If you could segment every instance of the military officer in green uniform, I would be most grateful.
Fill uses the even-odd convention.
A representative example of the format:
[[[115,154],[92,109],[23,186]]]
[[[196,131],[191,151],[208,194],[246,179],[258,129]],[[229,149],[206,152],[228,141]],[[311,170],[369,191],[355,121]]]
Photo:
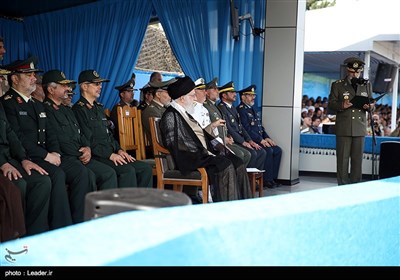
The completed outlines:
[[[131,107],[135,107],[138,105],[138,101],[134,99],[134,91],[137,89],[134,89],[135,83],[133,80],[129,80],[129,81],[122,85],[114,87],[119,91],[120,100],[112,109],[110,114],[110,118],[112,122],[113,122],[115,126],[114,131],[114,136],[117,141],[119,141],[119,131],[118,122],[117,109],[118,107],[122,107],[126,105]]]
[[[366,112],[374,107],[374,103],[370,104],[369,100],[372,100],[371,92],[371,84],[366,80],[360,77],[363,67],[365,63],[360,59],[356,57],[350,57],[343,62],[347,68],[347,75],[344,79],[338,80],[332,83],[329,97],[328,106],[330,109],[336,112],[336,122],[335,126],[336,140],[337,170],[337,179],[339,185],[361,182],[362,178],[362,160],[364,149],[364,140],[366,133],[366,126],[367,116]],[[354,107],[352,102],[356,96],[359,97],[364,97],[367,101],[360,105]],[[349,160],[350,162],[350,175],[349,172]]]
[[[32,57],[22,61],[18,60],[7,66],[7,69],[11,71],[8,77],[9,83],[11,87],[2,100],[5,112],[11,126],[17,135],[26,151],[29,158],[49,173],[52,184],[49,209],[49,224],[51,230],[72,224],[72,219],[66,186],[66,175],[61,167],[62,161],[58,148],[54,140],[47,135],[47,117],[42,103],[34,100],[31,96],[36,87],[36,80],[35,73],[41,70],[35,68],[36,59]],[[79,177],[76,173],[74,176]]]
[[[152,166],[142,161],[138,161],[125,151],[121,149],[119,144],[114,138],[108,127],[103,105],[95,101],[100,95],[102,86],[102,82],[109,82],[109,80],[101,78],[95,70],[85,70],[80,73],[78,80],[81,95],[79,99],[72,108],[79,123],[84,135],[90,141],[90,145],[93,158],[113,168],[117,174],[119,188],[136,187],[152,187]]]
[[[64,73],[59,70],[50,70],[43,75],[43,85],[46,96],[43,104],[45,108],[49,124],[48,133],[57,138],[63,160],[68,160],[73,161],[78,165],[80,169],[90,169],[89,173],[91,177],[90,184],[90,189],[86,188],[86,192],[90,191],[110,189],[118,187],[116,173],[112,168],[105,164],[97,161],[92,158],[91,153],[90,143],[82,133],[78,122],[73,112],[69,106],[62,105],[62,101],[69,92],[71,83],[77,83],[74,81],[66,79]],[[71,200],[77,200],[76,203],[71,203],[71,205],[79,205],[84,206],[84,201],[85,195],[75,195],[71,193]],[[80,191],[85,189],[83,185]]]
[[[154,117],[161,118],[167,107],[171,102],[171,98],[167,90],[168,85],[173,83],[177,80],[174,78],[170,79],[170,80],[162,82],[155,81],[149,83],[149,84],[153,90],[151,91],[153,95],[153,99],[147,107],[142,110],[142,125],[148,139],[151,139],[150,130],[149,118]]]
[[[223,114],[218,107],[216,103],[219,98],[218,84],[217,83],[218,79],[214,77],[214,79],[205,85],[206,95],[206,101],[204,101],[203,105],[209,112],[209,116],[212,123],[220,119],[223,119]],[[234,142],[233,138],[229,135],[225,126],[218,126],[218,135],[221,137],[225,136],[225,143],[237,156],[243,160],[245,167],[247,167],[250,161],[251,157],[251,153],[243,147],[240,146]]]

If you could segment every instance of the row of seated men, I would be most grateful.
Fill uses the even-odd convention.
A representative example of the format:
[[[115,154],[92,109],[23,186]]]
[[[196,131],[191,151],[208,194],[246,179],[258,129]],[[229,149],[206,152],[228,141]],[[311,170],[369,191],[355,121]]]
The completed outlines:
[[[122,187],[152,187],[152,176],[151,165],[138,161],[121,149],[109,130],[103,106],[95,100],[100,96],[102,82],[110,82],[102,78],[93,70],[81,71],[78,80],[81,96],[72,109],[61,104],[76,81],[66,79],[65,75],[59,70],[50,70],[43,75],[42,85],[46,96],[43,104],[31,98],[31,94],[35,88],[35,73],[41,71],[35,68],[33,58],[22,61],[17,61],[6,66],[10,90],[3,96],[1,112],[4,128],[2,147],[4,156],[3,173],[19,187],[24,208],[26,229],[28,235],[77,223],[83,220],[84,197],[88,192],[99,189]],[[252,144],[246,149],[251,155],[247,164],[233,153],[215,155],[206,148],[204,133],[208,133],[218,136],[218,128],[226,127],[222,117],[203,129],[190,115],[180,114],[184,117],[177,122],[176,112],[188,112],[194,114],[196,95],[194,82],[186,76],[169,83],[155,85],[155,93],[166,89],[173,100],[167,110],[171,110],[173,118],[162,117],[161,127],[164,131],[163,136],[172,136],[163,140],[170,150],[179,169],[184,173],[200,167],[206,167],[212,184],[215,188],[215,201],[240,199],[250,197],[249,184],[245,169],[246,165],[250,167],[255,154],[254,167],[264,169],[267,162],[265,158],[266,152],[259,146]],[[172,135],[168,128],[183,124],[182,120],[186,121],[186,125],[180,126],[192,134],[192,141],[177,135]],[[181,142],[187,145],[191,143],[183,153],[180,149],[183,145],[174,146]],[[201,145],[203,149],[192,151],[190,150]],[[229,92],[235,93],[233,85]],[[65,183],[69,186],[67,194]],[[191,129],[187,130],[188,122]],[[189,115],[189,122],[185,118]]]
[[[251,167],[266,171],[264,175],[265,187],[272,188],[280,186],[276,181],[278,175],[282,152],[281,148],[268,136],[254,107],[254,102],[256,95],[256,86],[252,85],[240,91],[235,91],[233,82],[229,82],[222,87],[218,87],[216,78],[206,84],[203,78],[198,78],[194,84],[194,91],[195,101],[185,110],[197,123],[203,130],[213,126],[213,137],[243,161],[245,167]],[[144,97],[150,93],[152,97],[150,103],[142,109],[142,123],[147,139],[151,138],[150,134],[149,117],[162,118],[167,108],[176,103],[171,89],[179,79],[174,78],[164,82],[149,82],[148,87],[142,89]],[[117,107],[126,105],[134,107],[133,100],[134,83],[131,81],[118,88],[121,100],[113,108],[111,112],[111,119],[117,124]],[[241,104],[235,108],[233,105],[239,92]],[[218,124],[219,120],[226,120],[222,126]]]
[[[96,100],[100,95],[103,82],[110,81],[100,77],[95,70],[85,70],[80,73],[78,80],[81,97],[72,108],[62,104],[75,81],[67,79],[61,70],[48,70],[42,77],[43,90],[46,96],[43,103],[37,101],[30,96],[36,86],[36,73],[42,70],[35,68],[35,58],[22,59],[2,67],[7,77],[10,88],[1,98],[0,109],[1,128],[0,161],[3,179],[7,179],[19,188],[25,221],[26,235],[35,234],[81,222],[84,218],[84,199],[88,192],[113,188],[152,187],[152,167],[144,162],[138,161],[121,148],[110,132],[103,108]]]

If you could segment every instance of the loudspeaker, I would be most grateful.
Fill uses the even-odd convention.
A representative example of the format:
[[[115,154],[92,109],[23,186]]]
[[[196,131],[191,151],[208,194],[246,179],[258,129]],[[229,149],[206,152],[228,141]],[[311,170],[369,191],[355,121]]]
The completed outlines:
[[[400,175],[400,142],[392,141],[386,141],[381,143],[380,148],[379,172],[379,177],[380,179],[398,176]]]
[[[84,219],[85,221],[118,213],[133,210],[146,210],[164,207],[187,205],[191,205],[192,203],[191,199],[184,193],[168,190],[164,190],[144,188],[121,188],[119,189],[112,189],[87,193],[85,200],[85,204]]]
[[[377,68],[376,74],[373,85],[373,92],[378,93],[383,93],[392,92],[393,85],[396,73],[397,68],[393,65],[384,63],[379,63],[378,67]]]

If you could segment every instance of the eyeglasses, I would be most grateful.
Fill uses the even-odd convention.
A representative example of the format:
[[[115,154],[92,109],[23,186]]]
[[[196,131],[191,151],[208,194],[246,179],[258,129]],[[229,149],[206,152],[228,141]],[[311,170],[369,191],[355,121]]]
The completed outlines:
[[[99,86],[103,83],[99,82],[85,82],[85,84],[92,84],[96,86]]]

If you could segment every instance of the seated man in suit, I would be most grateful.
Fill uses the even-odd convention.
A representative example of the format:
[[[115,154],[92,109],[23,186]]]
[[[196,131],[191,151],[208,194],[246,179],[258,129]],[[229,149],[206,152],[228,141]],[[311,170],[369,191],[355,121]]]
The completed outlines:
[[[213,201],[226,201],[247,198],[252,196],[250,189],[249,182],[243,162],[237,157],[232,154],[230,155],[214,154],[207,149],[212,149],[209,142],[209,139],[206,133],[212,134],[212,130],[218,125],[224,125],[225,121],[221,120],[217,121],[214,127],[210,126],[208,131],[203,131],[199,124],[189,113],[193,111],[193,104],[196,99],[194,89],[195,85],[189,76],[182,78],[178,78],[176,82],[168,86],[168,92],[173,100],[163,115],[160,122],[160,128],[164,145],[170,151],[178,169],[184,174],[188,173],[195,170],[200,167],[206,168],[210,182],[214,187],[214,191]]]
[[[255,91],[256,85],[252,85],[239,91],[241,102],[237,109],[241,119],[244,128],[248,133],[252,139],[266,151],[266,158],[264,166],[265,171],[264,176],[264,184],[271,188],[279,186],[279,184],[275,181],[278,176],[282,153],[282,149],[272,140],[266,132],[261,120],[254,108],[254,102],[256,95]]]

